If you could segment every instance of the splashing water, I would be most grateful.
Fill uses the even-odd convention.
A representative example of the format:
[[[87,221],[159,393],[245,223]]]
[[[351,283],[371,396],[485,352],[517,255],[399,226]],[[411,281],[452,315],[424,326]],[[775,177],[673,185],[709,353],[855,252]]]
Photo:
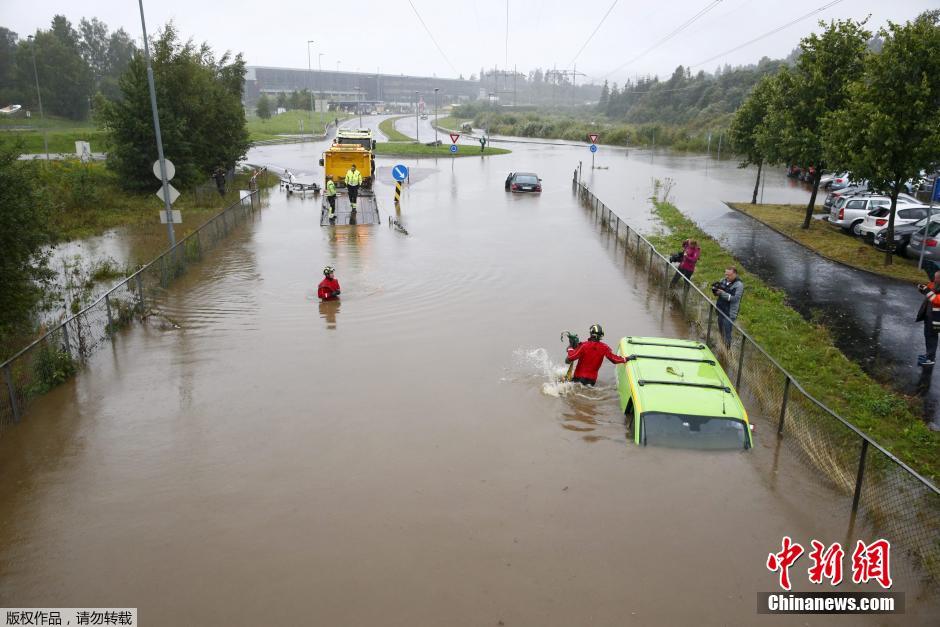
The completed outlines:
[[[541,390],[543,394],[557,398],[571,395],[593,400],[606,400],[611,397],[611,386],[586,387],[580,384],[564,380],[568,366],[562,362],[555,362],[544,347],[533,349],[516,349],[513,354],[514,360],[514,370],[523,372],[525,378],[542,379]]]

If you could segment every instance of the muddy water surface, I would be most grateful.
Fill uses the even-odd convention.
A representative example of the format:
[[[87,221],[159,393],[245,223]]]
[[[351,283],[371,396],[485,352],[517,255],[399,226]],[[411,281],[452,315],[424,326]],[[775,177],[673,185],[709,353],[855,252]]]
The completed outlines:
[[[319,201],[272,193],[270,205],[172,288],[158,309],[177,325],[153,322],[124,331],[79,377],[34,404],[24,425],[5,434],[0,449],[0,597],[7,605],[137,606],[144,624],[498,625],[731,624],[930,624],[936,609],[907,584],[909,613],[900,620],[811,621],[806,617],[757,617],[756,592],[775,590],[776,580],[763,564],[785,534],[801,539],[843,540],[846,522],[842,505],[796,466],[772,478],[770,436],[749,453],[713,454],[636,447],[626,441],[609,364],[595,389],[558,395],[547,383],[564,356],[558,332],[603,323],[612,344],[622,335],[684,335],[681,321],[663,315],[641,272],[636,271],[571,196],[570,177],[581,151],[540,145],[500,158],[407,162],[426,174],[404,194],[400,218],[410,236],[383,227],[319,227]],[[538,171],[545,181],[542,196],[506,195],[501,184],[509,169]],[[314,292],[325,264],[334,264],[344,292],[341,303],[319,305]],[[265,148],[264,160],[286,167],[303,166],[314,147]],[[378,188],[383,222],[389,216],[391,186]],[[639,179],[623,192],[640,194]],[[806,588],[803,568],[793,579]]]

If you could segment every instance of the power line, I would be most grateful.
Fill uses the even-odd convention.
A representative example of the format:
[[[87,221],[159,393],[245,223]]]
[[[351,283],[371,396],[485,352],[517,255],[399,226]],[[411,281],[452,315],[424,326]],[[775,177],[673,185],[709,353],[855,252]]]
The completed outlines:
[[[836,5],[844,0],[835,0],[825,5],[814,10],[766,33],[728,50],[689,67],[691,68],[703,65],[741,49],[791,26],[801,21]]]
[[[614,0],[602,18],[593,31],[569,63],[569,66],[574,64],[574,63],[587,46],[603,24],[606,19],[618,2],[620,0]]]
[[[678,27],[636,56],[604,75],[605,78],[638,60],[656,48],[669,41],[717,6],[723,0],[715,0],[683,23]]]
[[[422,26],[423,26],[428,35],[441,55],[451,68],[456,76],[459,72],[458,71],[441,48],[415,6],[412,0],[408,0],[410,5]]]

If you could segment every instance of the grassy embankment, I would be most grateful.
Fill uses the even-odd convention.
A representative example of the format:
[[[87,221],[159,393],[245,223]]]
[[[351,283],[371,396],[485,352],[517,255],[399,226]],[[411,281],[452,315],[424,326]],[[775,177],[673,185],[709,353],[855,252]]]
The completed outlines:
[[[402,133],[395,128],[395,122],[400,119],[408,116],[396,116],[398,117],[389,118],[379,123],[379,130],[387,137],[390,142],[413,142],[414,138]]]
[[[652,146],[699,152],[704,152],[709,148],[708,135],[712,136],[710,150],[714,153],[717,149],[720,134],[725,132],[734,114],[722,114],[701,123],[677,124],[631,124],[613,121],[602,115],[586,111],[579,115],[538,112],[507,112],[487,110],[477,113],[472,120],[473,127],[487,129],[488,134],[547,139],[559,139],[588,142],[588,134],[595,133],[601,135],[598,143],[608,145],[645,147]],[[726,140],[724,154],[731,156]],[[458,106],[456,113],[461,114]]]
[[[441,128],[458,132],[460,132],[460,128],[463,123],[474,121],[470,118],[451,116],[439,118],[437,125]]]
[[[314,134],[323,134],[327,124],[337,118],[342,121],[351,117],[349,113],[328,111],[312,113],[304,110],[291,110],[279,115],[275,115],[266,120],[252,114],[247,117],[246,126],[251,141],[257,141],[275,139],[283,135],[297,135],[301,133],[301,122],[303,122],[303,134],[310,134],[312,124]]]
[[[90,121],[75,121],[54,117],[46,117],[44,122],[37,118],[5,117],[0,118],[0,134],[4,139],[21,141],[23,153],[44,153],[44,130],[48,140],[49,153],[75,154],[75,141],[89,141],[93,152],[106,152],[105,134]]]
[[[475,146],[461,146],[457,153],[450,153],[450,144],[443,144],[439,146],[427,146],[423,144],[409,143],[395,143],[381,142],[377,144],[376,154],[382,156],[425,157],[450,157],[489,156],[506,154],[512,152],[507,149],[487,147],[482,154]]]
[[[136,193],[123,190],[118,184],[117,176],[102,163],[83,164],[75,160],[51,162],[45,165],[36,161],[28,164],[49,205],[49,228],[52,241],[64,241],[99,234],[109,229],[121,226],[135,226],[158,223],[158,212],[164,207],[162,202],[154,193]],[[247,188],[247,174],[238,174],[235,184],[229,185],[225,197],[213,192],[198,195],[192,191],[183,190],[173,207],[183,212],[183,223],[176,226],[177,237],[184,237],[216,213],[238,200],[238,190]],[[154,178],[154,192],[160,185]],[[262,184],[274,184],[271,180]]]
[[[916,266],[918,262],[896,255],[891,266],[884,266],[885,253],[878,251],[872,246],[853,236],[847,235],[840,230],[824,222],[814,220],[809,229],[801,229],[805,213],[805,205],[787,205],[736,203],[727,203],[733,208],[754,218],[801,245],[826,258],[859,269],[890,278],[917,283],[925,282],[926,274]]]
[[[649,238],[658,250],[671,252],[680,248],[682,240],[691,236],[699,241],[703,251],[695,272],[696,284],[704,285],[722,276],[725,266],[737,265],[746,287],[738,320],[752,337],[803,385],[806,390],[837,413],[853,423],[921,474],[935,482],[940,475],[940,434],[931,432],[917,415],[917,402],[890,390],[873,379],[835,347],[826,328],[808,321],[787,305],[784,293],[765,284],[760,278],[746,271],[735,258],[671,204],[656,201],[653,209],[671,233]]]

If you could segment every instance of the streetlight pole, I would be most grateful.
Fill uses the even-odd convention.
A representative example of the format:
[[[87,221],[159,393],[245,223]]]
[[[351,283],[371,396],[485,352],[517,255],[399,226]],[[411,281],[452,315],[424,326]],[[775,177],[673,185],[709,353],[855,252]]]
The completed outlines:
[[[434,88],[435,102],[435,129],[434,127],[435,133],[435,144],[439,143],[438,134],[438,127],[437,129],[438,121],[438,96],[439,88]]]
[[[416,142],[420,144],[419,133],[419,116],[418,112],[419,106],[419,92],[415,91],[415,107],[416,129]]]
[[[33,65],[34,71],[34,76],[36,84],[38,103],[41,123],[43,130],[44,148],[46,156],[46,162],[50,160],[48,146],[47,129],[44,120],[44,115],[40,89],[36,62],[35,45],[34,37],[30,34],[27,38],[31,44]]]
[[[176,245],[170,198],[166,164],[163,148],[153,73],[150,56],[148,38],[142,1],[139,0],[139,4],[143,36],[144,54],[146,62],[147,74],[153,120],[159,161],[164,202],[168,233],[171,248]]]
[[[318,68],[320,83],[318,83],[318,88],[323,81],[322,68],[322,57],[325,56],[325,53],[318,53]],[[323,105],[323,111],[321,111],[321,118],[323,113],[325,113],[327,109],[327,105]],[[323,98],[322,89],[317,93],[322,101]]]
[[[361,94],[361,87],[357,86],[355,87],[357,96],[356,100],[357,104],[357,109],[359,117],[359,125],[360,129],[363,128],[362,123],[362,117]]]
[[[314,112],[315,106],[313,93],[312,89],[311,78],[312,73],[310,45],[315,42],[313,40],[307,40],[308,62],[308,89],[310,96],[310,109],[311,113],[308,117],[311,136],[313,135],[312,113]]]

